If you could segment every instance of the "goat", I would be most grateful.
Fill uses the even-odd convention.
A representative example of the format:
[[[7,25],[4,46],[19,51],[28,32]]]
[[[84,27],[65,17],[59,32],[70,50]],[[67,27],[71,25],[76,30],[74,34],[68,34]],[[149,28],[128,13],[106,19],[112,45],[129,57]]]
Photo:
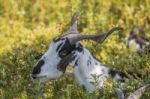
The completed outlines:
[[[40,79],[40,82],[44,82],[49,80],[51,79],[55,79],[63,75],[65,72],[68,65],[68,64],[72,64],[74,68],[74,74],[79,85],[81,85],[85,86],[87,90],[94,90],[95,88],[95,86],[90,82],[94,81],[92,77],[92,75],[94,75],[98,76],[98,88],[102,87],[104,82],[106,79],[108,75],[110,75],[115,79],[122,82],[125,80],[123,78],[125,74],[121,72],[115,71],[103,65],[91,55],[91,53],[85,48],[84,48],[80,42],[82,40],[88,39],[96,41],[100,43],[101,43],[111,34],[115,31],[117,30],[121,30],[123,28],[117,27],[113,28],[109,31],[107,33],[90,35],[79,34],[78,30],[77,29],[77,19],[78,13],[75,13],[72,18],[72,23],[70,29],[63,35],[57,37],[51,42],[47,51],[38,61],[35,65],[32,71],[32,78],[35,79]]]
[[[131,44],[135,42],[136,46],[136,51],[138,54],[142,54],[140,53],[144,50],[142,50],[143,46],[145,46],[149,45],[148,39],[146,39],[146,38],[141,36],[135,33],[139,32],[143,32],[142,31],[140,31],[137,27],[133,27],[129,33],[129,35],[127,41],[127,47],[131,46]],[[141,33],[143,34],[145,33]]]

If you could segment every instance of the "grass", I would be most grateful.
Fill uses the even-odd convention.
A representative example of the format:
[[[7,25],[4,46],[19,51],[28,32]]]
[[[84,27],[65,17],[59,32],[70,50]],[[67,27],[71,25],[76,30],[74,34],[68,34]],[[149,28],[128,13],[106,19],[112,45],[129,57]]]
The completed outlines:
[[[112,88],[114,87],[118,87],[124,90],[126,96],[127,96],[136,89],[143,84],[150,82],[150,55],[147,54],[141,57],[137,56],[135,53],[135,49],[126,49],[126,43],[125,38],[128,32],[133,26],[137,26],[143,28],[147,37],[150,38],[150,15],[150,0],[116,0],[104,0],[106,1],[98,0],[42,0],[0,0],[0,99],[36,99],[40,98],[57,99],[96,99],[100,97],[102,99],[116,99],[116,95]],[[88,92],[83,88],[77,85],[73,75],[66,75],[63,77],[48,82],[44,84],[39,84],[38,81],[32,81],[30,77],[33,65],[37,62],[36,58],[46,51],[51,40],[58,35],[61,34],[68,29],[70,20],[72,13],[76,10],[80,11],[78,26],[80,33],[87,33],[104,32],[114,26],[120,26],[124,28],[124,31],[118,34],[116,33],[112,35],[101,45],[97,43],[90,41],[86,41],[82,42],[101,62],[117,70],[124,71],[129,71],[139,73],[144,76],[141,78],[135,79],[131,77],[127,79],[125,84],[119,84],[111,79],[109,79],[104,88],[93,92]],[[149,88],[144,94],[141,99],[149,99],[150,97]]]

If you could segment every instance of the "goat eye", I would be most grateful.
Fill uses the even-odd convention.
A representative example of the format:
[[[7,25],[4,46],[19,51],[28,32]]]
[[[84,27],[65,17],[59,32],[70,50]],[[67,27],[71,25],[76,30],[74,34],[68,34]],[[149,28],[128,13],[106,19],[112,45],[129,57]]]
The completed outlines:
[[[64,50],[65,51],[60,52],[60,56],[66,56],[67,54],[68,53]]]

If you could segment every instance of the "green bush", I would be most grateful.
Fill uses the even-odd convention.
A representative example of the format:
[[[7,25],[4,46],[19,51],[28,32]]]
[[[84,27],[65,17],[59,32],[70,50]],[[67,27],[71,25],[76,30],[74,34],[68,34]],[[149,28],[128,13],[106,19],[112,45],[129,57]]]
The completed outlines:
[[[142,56],[135,55],[135,49],[126,49],[126,43],[125,38],[130,29],[134,26],[137,26],[143,28],[145,32],[147,37],[150,38],[150,15],[150,1],[148,0],[105,0],[49,0],[0,0],[0,99],[36,99],[40,98],[57,99],[99,99],[97,98],[106,99],[116,99],[116,95],[113,90],[113,87],[118,87],[124,90],[126,96],[127,96],[141,85],[141,84],[148,83],[150,79],[150,55],[146,54]],[[44,84],[39,84],[38,81],[32,81],[30,77],[33,65],[38,61],[34,59],[44,53],[47,49],[49,44],[53,38],[67,30],[69,28],[70,20],[72,13],[77,10],[80,10],[80,14],[78,24],[78,28],[81,33],[93,33],[98,32],[102,33],[114,26],[120,26],[124,28],[124,32],[116,33],[110,36],[102,45],[92,41],[85,41],[81,42],[104,64],[107,64],[108,66],[120,71],[140,73],[143,77],[135,79],[131,76],[127,79],[125,84],[121,84],[114,81],[110,78],[106,84],[105,87],[100,90],[97,90],[93,92],[88,92],[82,87],[77,85],[73,75],[66,75],[63,77],[48,82]],[[142,99],[150,99],[150,94],[148,89],[143,95]],[[71,71],[70,66],[69,70]]]

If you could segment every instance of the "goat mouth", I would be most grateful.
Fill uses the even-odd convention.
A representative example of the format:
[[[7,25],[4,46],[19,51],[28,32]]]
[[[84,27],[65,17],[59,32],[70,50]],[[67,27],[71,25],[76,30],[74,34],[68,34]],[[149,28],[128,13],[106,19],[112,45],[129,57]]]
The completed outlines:
[[[45,75],[43,76],[38,76],[37,79],[40,79],[48,77]]]
[[[32,75],[32,79],[40,79],[48,77],[46,75],[40,76]]]

